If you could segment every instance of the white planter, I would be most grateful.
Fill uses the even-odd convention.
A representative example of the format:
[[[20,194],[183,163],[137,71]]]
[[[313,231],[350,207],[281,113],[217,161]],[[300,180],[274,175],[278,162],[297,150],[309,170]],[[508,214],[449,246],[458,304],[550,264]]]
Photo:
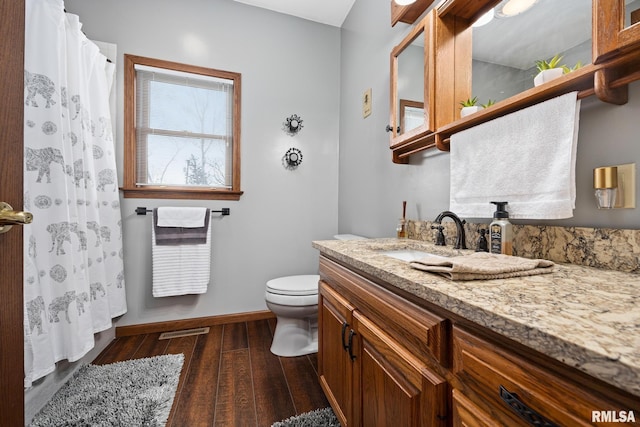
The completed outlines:
[[[550,81],[563,75],[564,71],[562,68],[551,68],[553,69],[544,70],[540,72],[535,76],[534,81],[534,86],[538,86],[545,83]]]
[[[465,117],[466,116],[474,113],[481,110],[483,108],[479,106],[470,106],[468,107],[462,107],[460,113],[461,117]]]

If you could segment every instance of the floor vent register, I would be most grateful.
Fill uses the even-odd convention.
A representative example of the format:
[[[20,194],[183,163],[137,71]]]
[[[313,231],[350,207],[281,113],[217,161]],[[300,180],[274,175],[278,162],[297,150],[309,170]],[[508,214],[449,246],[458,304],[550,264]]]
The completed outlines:
[[[210,327],[203,327],[201,328],[189,329],[185,330],[175,331],[162,333],[159,338],[159,340],[162,340],[175,338],[191,336],[195,335],[208,334]]]

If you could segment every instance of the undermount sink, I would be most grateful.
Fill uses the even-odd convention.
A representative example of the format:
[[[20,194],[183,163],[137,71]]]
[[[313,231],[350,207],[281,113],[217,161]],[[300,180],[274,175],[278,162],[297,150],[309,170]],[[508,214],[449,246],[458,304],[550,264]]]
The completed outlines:
[[[394,250],[390,250],[380,251],[381,254],[390,257],[401,260],[410,262],[429,256],[435,257],[446,258],[445,256],[440,255],[418,250],[412,249],[398,249]]]

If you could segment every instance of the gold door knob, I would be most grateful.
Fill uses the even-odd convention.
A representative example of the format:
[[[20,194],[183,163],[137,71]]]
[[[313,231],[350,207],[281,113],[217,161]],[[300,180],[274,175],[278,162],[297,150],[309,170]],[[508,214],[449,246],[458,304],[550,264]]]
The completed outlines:
[[[33,215],[29,212],[19,211],[14,211],[12,207],[8,204],[4,202],[0,202],[0,234],[9,231],[13,225],[20,225],[27,224],[31,223],[33,219]]]

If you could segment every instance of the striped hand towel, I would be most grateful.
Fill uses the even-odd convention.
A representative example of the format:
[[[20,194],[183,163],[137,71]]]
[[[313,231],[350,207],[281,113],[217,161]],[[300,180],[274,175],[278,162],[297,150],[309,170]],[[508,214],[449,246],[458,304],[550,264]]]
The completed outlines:
[[[153,297],[162,297],[205,293],[210,282],[211,262],[211,225],[207,231],[206,243],[200,244],[176,245],[157,245],[153,221],[152,222],[152,259],[153,281]]]

